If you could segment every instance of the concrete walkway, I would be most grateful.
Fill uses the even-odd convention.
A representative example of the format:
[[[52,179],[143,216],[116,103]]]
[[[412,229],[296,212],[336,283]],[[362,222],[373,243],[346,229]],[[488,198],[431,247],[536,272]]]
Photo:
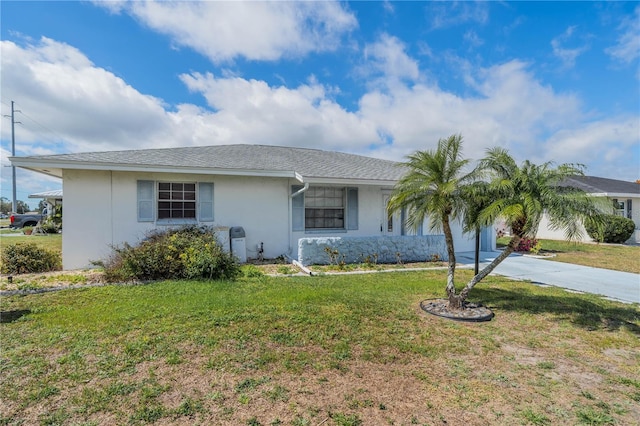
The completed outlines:
[[[533,283],[551,285],[571,290],[600,295],[619,301],[630,303],[640,303],[640,275],[636,274],[583,266],[530,257],[519,254],[512,254],[499,265],[491,274],[500,275],[519,280],[529,280]],[[470,252],[456,253],[456,260],[460,263],[473,267],[474,261],[474,253]],[[480,257],[480,269],[498,256],[500,252],[481,252]]]

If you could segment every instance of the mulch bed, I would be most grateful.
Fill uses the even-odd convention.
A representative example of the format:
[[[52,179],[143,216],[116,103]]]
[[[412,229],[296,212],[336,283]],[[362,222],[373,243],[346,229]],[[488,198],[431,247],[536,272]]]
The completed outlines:
[[[425,300],[420,303],[421,309],[430,314],[441,317],[458,321],[479,322],[490,321],[494,315],[491,310],[479,304],[465,302],[463,309],[449,309],[448,304],[450,303],[445,299],[437,299],[433,300]]]

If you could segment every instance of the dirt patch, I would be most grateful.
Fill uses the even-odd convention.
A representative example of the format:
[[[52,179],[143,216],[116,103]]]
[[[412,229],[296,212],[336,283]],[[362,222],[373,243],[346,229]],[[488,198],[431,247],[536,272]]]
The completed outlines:
[[[104,277],[102,271],[94,269],[89,270],[82,270],[60,271],[41,273],[27,274],[7,275],[3,274],[0,278],[0,291],[29,290],[33,290],[60,287],[65,287],[104,283]]]

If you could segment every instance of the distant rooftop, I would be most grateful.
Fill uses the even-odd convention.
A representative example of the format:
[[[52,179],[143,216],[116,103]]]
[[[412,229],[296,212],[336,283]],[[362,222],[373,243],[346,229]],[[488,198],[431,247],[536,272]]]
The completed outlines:
[[[640,197],[640,184],[634,182],[624,181],[606,178],[590,176],[574,176],[570,178],[567,178],[563,183],[563,185],[576,187],[583,190],[588,193],[595,194],[634,194]]]
[[[28,198],[39,198],[48,199],[46,198],[53,199],[51,198],[62,199],[63,197],[63,191],[64,190],[60,189],[58,190],[54,190],[35,193],[29,195]]]

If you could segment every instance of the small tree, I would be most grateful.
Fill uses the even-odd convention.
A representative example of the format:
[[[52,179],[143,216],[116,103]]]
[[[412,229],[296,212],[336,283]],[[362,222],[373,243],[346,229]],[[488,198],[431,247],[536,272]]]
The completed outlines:
[[[409,171],[397,183],[387,206],[390,212],[406,209],[408,213],[407,224],[415,229],[421,225],[426,218],[430,219],[431,230],[440,230],[444,233],[448,258],[448,266],[446,290],[449,298],[450,305],[460,307],[455,288],[455,271],[456,263],[454,243],[451,227],[451,221],[462,217],[466,207],[464,194],[467,187],[474,182],[474,173],[464,173],[469,160],[463,159],[461,149],[462,135],[453,135],[448,138],[439,140],[436,150],[424,151],[419,151],[409,156],[405,165]]]
[[[29,205],[23,201],[19,200],[17,200],[16,203],[17,204],[15,213],[22,214],[26,213],[31,210],[30,209]]]
[[[598,221],[602,208],[600,200],[587,194],[583,190],[573,187],[560,186],[561,182],[568,177],[583,174],[583,165],[564,164],[554,167],[551,161],[538,166],[526,160],[520,167],[505,149],[495,148],[488,151],[487,155],[480,163],[477,169],[478,173],[484,173],[488,180],[487,186],[483,188],[483,194],[488,194],[492,200],[475,218],[476,225],[491,225],[499,218],[503,218],[511,230],[511,238],[505,250],[468,282],[458,296],[459,307],[466,299],[471,289],[490,273],[516,249],[522,238],[535,238],[541,219],[545,213],[549,218],[551,229],[564,231],[565,236],[569,241],[582,237],[581,223]]]
[[[10,200],[5,197],[0,197],[0,212],[6,214],[12,211],[12,204]]]

